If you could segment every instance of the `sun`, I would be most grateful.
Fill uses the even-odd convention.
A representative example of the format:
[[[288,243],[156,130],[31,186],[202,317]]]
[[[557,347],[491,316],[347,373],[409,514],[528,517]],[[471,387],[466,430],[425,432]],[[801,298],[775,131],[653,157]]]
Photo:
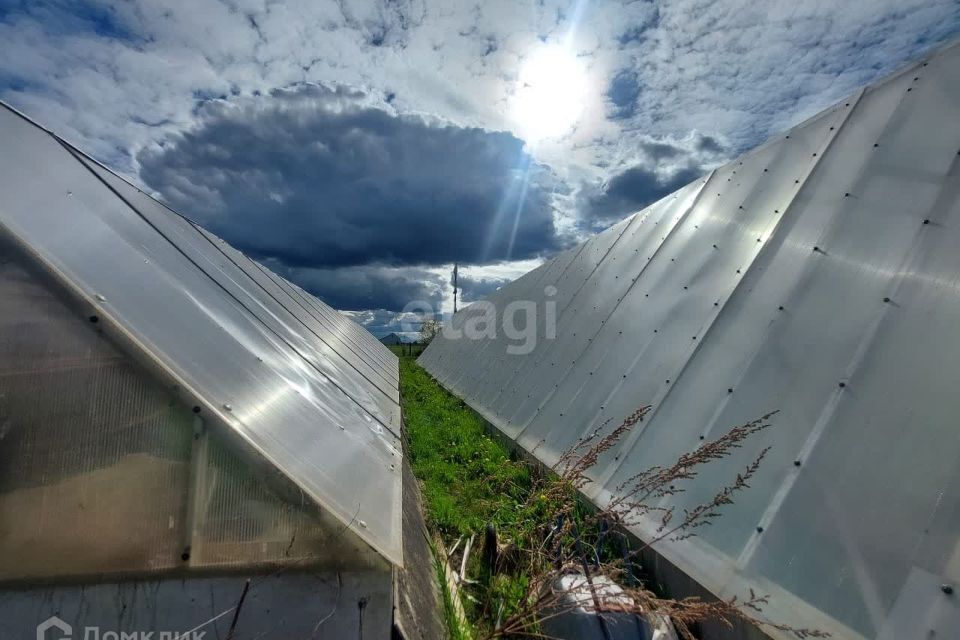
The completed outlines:
[[[564,135],[574,126],[583,110],[587,87],[585,66],[576,56],[563,47],[556,45],[546,45],[533,51],[523,60],[518,76],[518,86],[513,97],[511,113],[528,143]]]

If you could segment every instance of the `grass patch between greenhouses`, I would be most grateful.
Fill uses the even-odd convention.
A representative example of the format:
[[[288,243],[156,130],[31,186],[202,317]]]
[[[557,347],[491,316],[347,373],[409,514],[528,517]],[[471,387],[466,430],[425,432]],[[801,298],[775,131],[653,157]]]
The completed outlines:
[[[480,549],[487,524],[494,524],[501,540],[525,540],[531,538],[531,528],[544,521],[541,513],[531,513],[529,497],[533,483],[529,466],[512,454],[505,446],[489,435],[485,421],[462,401],[445,390],[411,358],[400,358],[401,393],[408,444],[408,458],[414,473],[421,484],[428,526],[450,547],[475,536],[474,552],[469,558],[467,575],[481,576],[481,584],[469,590],[470,595],[462,600],[468,621],[482,627],[494,618],[509,615],[515,609],[527,586],[528,576],[521,572],[508,575],[492,575],[482,566]],[[457,629],[454,635],[469,635],[462,629]]]
[[[488,434],[483,418],[443,388],[411,358],[401,358],[401,392],[409,447],[408,456],[414,473],[422,483],[429,524],[447,540],[482,532],[487,523],[493,522],[502,527],[523,526],[519,506],[525,502],[531,486],[530,471],[526,464],[512,456],[508,450]]]

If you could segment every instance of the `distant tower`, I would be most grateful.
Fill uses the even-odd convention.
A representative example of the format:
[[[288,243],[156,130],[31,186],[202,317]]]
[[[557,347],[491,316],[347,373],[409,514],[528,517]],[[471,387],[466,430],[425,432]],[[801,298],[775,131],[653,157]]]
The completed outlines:
[[[453,292],[453,309],[454,315],[457,311],[457,294],[458,290],[457,286],[458,272],[458,266],[456,262],[454,265],[452,278]]]

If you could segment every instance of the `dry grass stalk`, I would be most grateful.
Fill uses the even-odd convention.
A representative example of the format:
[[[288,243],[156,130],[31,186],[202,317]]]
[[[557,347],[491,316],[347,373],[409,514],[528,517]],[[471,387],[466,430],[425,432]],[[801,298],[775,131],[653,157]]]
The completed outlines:
[[[678,458],[671,466],[650,468],[626,479],[615,490],[606,508],[585,514],[578,495],[591,481],[590,472],[607,452],[613,449],[631,429],[643,421],[650,408],[642,406],[607,434],[606,423],[576,443],[562,455],[551,473],[537,480],[525,509],[534,514],[543,503],[550,505],[546,524],[533,528],[532,540],[516,541],[529,582],[518,609],[504,619],[488,631],[486,638],[513,637],[547,637],[541,631],[542,623],[571,611],[576,605],[565,604],[553,587],[561,575],[575,569],[587,577],[582,583],[585,596],[597,612],[668,616],[683,640],[694,640],[692,628],[701,621],[714,620],[729,626],[739,622],[782,630],[800,639],[829,637],[828,633],[814,629],[797,628],[767,620],[762,614],[769,597],[750,592],[749,598],[711,601],[694,598],[673,599],[660,597],[642,586],[629,586],[629,564],[639,553],[663,540],[680,541],[696,536],[699,529],[710,525],[734,499],[737,494],[747,489],[769,450],[765,448],[725,486],[721,487],[710,500],[677,514],[674,507],[660,504],[683,491],[682,485],[696,478],[702,466],[727,457],[754,435],[768,428],[776,411],[734,428]],[[610,529],[626,529],[648,518],[657,518],[658,524],[654,538],[616,559],[604,549]],[[594,586],[593,575],[611,578],[623,587],[625,597],[609,604]]]

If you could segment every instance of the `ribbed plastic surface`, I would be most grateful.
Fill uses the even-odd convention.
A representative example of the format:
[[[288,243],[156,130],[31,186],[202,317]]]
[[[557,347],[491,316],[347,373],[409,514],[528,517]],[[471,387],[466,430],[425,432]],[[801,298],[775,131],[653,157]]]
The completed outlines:
[[[958,432],[960,361],[960,47],[955,45],[856,94],[499,290],[492,298],[501,311],[510,300],[535,300],[542,318],[547,301],[556,301],[556,340],[540,339],[529,355],[507,354],[511,340],[500,330],[496,340],[436,339],[420,359],[425,368],[504,432],[549,465],[578,438],[610,418],[615,425],[638,406],[653,404],[651,416],[595,466],[591,497],[602,505],[623,479],[653,465],[667,463],[727,429],[779,408],[774,425],[730,458],[707,467],[676,503],[681,509],[707,500],[765,446],[772,447],[751,488],[695,539],[658,545],[659,552],[719,596],[771,593],[771,619],[832,632],[835,637],[902,638],[950,637],[960,628],[960,610],[940,585],[960,583],[960,439]],[[453,321],[459,329],[481,313],[477,306],[465,308]]]
[[[0,107],[0,194],[0,232],[24,248],[42,267],[123,332],[144,358],[159,367],[204,405],[204,416],[246,441],[267,463],[298,485],[306,495],[394,563],[402,563],[401,536],[400,416],[396,357],[359,326],[168,209],[10,109]]]

